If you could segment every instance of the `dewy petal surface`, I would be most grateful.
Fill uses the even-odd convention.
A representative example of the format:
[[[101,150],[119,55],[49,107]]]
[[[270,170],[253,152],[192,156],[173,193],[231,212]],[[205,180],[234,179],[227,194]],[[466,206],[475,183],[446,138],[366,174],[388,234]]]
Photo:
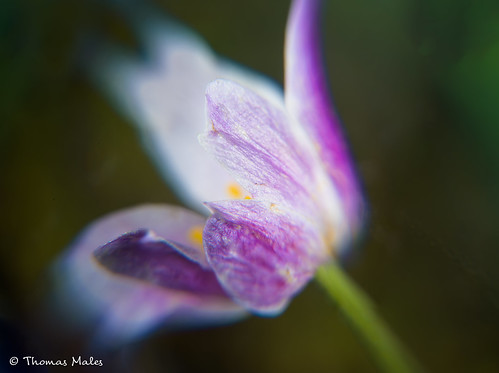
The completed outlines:
[[[328,80],[323,65],[323,59],[319,26],[321,0],[296,0],[293,4],[288,22],[286,33],[285,58],[285,101],[287,110],[304,126],[316,143],[322,160],[340,195],[350,223],[353,234],[361,228],[364,212],[364,202],[348,147],[339,118],[333,107],[331,98],[327,84]]]
[[[86,329],[92,329],[97,343],[105,345],[119,344],[138,337],[164,321],[169,321],[173,325],[179,321],[191,323],[223,323],[242,316],[245,312],[222,293],[215,283],[210,282],[204,292],[195,276],[211,278],[202,247],[200,236],[205,222],[205,218],[182,208],[164,205],[146,205],[120,211],[101,218],[86,228],[69,248],[67,254],[59,260],[54,271],[58,279],[55,299],[70,321]],[[157,258],[168,256],[189,270],[187,278],[180,272],[175,272],[168,264],[154,263],[153,257]],[[147,236],[142,237],[143,245],[137,245],[139,232],[148,232]],[[134,259],[132,263],[125,264],[123,253]],[[118,244],[127,237],[132,243],[128,246]],[[100,261],[96,260],[94,253],[99,247]],[[146,250],[153,251],[152,255],[145,254]],[[128,270],[123,269],[128,265]]]
[[[209,218],[204,231],[204,242],[209,262],[223,286],[239,304],[257,313],[264,315],[272,315],[281,312],[294,294],[300,290],[312,277],[318,265],[325,258],[314,254],[323,252],[324,243],[316,227],[291,211],[279,208],[261,201],[243,200],[241,201],[226,201],[207,204],[213,210],[213,215]]]
[[[101,57],[95,67],[95,75],[103,88],[140,130],[145,144],[163,175],[167,180],[171,182],[180,196],[191,206],[200,211],[205,211],[201,202],[238,197],[238,193],[232,192],[235,182],[227,172],[198,145],[197,136],[204,128],[206,121],[204,106],[204,96],[206,85],[212,80],[223,77],[239,81],[250,86],[272,102],[283,104],[282,92],[278,86],[265,77],[216,56],[199,36],[172,22],[165,21],[152,16],[145,16],[138,22],[139,30],[146,52],[146,58],[141,60],[115,48],[109,48]]]

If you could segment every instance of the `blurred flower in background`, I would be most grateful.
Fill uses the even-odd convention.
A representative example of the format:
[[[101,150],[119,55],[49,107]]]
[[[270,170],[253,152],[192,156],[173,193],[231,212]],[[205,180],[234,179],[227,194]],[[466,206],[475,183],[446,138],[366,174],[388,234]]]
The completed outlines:
[[[496,2],[449,1],[412,1],[373,3],[361,0],[352,2],[329,2],[324,12],[326,59],[337,107],[349,129],[348,134],[370,198],[372,221],[369,239],[361,257],[350,265],[351,276],[371,295],[388,322],[431,371],[497,372],[499,278],[496,270],[499,210],[497,152],[494,135],[497,112],[494,67],[498,10]],[[39,277],[84,225],[113,210],[145,202],[174,204],[179,202],[167,190],[135,138],[135,133],[88,81],[83,69],[96,35],[129,45],[140,52],[139,43],[121,14],[99,2],[63,1],[26,4],[8,0],[0,4],[2,97],[0,101],[1,229],[0,311],[26,341],[24,351],[47,358],[84,352],[77,338],[62,344],[54,332],[57,323],[39,328],[37,304],[44,294],[39,285]],[[136,346],[135,352],[112,356],[131,371],[206,371],[231,372],[236,365],[243,371],[375,371],[363,348],[340,317],[336,316],[313,285],[294,301],[281,317],[271,320],[255,318],[227,327],[156,336]],[[204,36],[215,51],[278,80],[282,79],[282,42],[289,1],[261,2],[156,1],[159,8],[174,15]]]

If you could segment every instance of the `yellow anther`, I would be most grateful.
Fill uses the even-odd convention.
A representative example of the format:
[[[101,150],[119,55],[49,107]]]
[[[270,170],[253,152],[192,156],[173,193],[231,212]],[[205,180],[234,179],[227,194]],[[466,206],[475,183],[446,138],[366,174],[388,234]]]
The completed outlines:
[[[195,226],[190,229],[188,233],[188,238],[190,241],[192,243],[199,246],[202,246],[203,240],[203,227],[204,226],[200,225],[199,226]]]
[[[230,198],[239,199],[243,198],[243,194],[242,189],[237,183],[229,183],[227,187],[227,192]]]

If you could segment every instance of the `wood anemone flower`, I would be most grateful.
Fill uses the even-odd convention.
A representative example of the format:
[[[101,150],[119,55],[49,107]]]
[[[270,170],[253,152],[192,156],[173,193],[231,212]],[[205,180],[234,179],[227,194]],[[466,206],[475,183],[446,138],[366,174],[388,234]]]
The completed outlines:
[[[125,341],[135,337],[161,323],[181,321],[191,323],[234,320],[250,312],[265,315],[277,315],[314,275],[319,266],[331,260],[348,247],[362,228],[364,209],[363,198],[339,120],[332,106],[322,62],[318,25],[320,0],[298,0],[293,3],[286,33],[286,71],[284,92],[267,79],[218,57],[193,33],[151,18],[138,23],[149,55],[145,61],[114,49],[97,64],[96,74],[101,85],[138,128],[147,147],[163,174],[192,208],[210,215],[206,217],[179,207],[165,206],[142,206],[114,213],[95,222],[80,235],[58,266],[67,279],[65,294],[79,294],[82,313],[90,309],[100,339]]]

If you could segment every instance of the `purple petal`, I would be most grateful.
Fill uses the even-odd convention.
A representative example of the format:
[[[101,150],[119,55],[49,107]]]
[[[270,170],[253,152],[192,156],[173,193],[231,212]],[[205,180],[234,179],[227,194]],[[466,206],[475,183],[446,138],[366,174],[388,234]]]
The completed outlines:
[[[250,194],[252,198],[293,206],[301,203],[303,210],[313,211],[316,207],[310,196],[314,194],[315,181],[313,153],[305,135],[301,137],[294,132],[295,128],[285,112],[251,91],[231,81],[217,80],[208,85],[206,94],[208,115],[211,121],[207,132],[200,137],[201,144],[217,158]]]
[[[244,312],[222,293],[213,280],[213,275],[209,272],[202,245],[201,236],[206,218],[179,207],[152,205],[146,205],[117,212],[101,218],[89,226],[68,249],[53,271],[58,280],[55,291],[55,310],[64,315],[68,322],[68,327],[74,326],[92,332],[97,343],[107,345],[123,343],[141,336],[163,322],[173,327],[180,320],[191,324],[228,322],[242,316]],[[159,263],[154,260],[171,260],[189,271],[175,272],[173,263]],[[127,232],[137,232],[126,235],[129,245],[118,245],[124,239],[112,240]],[[125,255],[134,260],[134,264],[126,269]],[[206,289],[201,288],[200,279],[209,280]],[[100,247],[99,253],[101,264],[96,259],[93,252]],[[146,236],[139,237],[145,228],[150,233]],[[142,240],[150,245],[137,245]]]
[[[293,295],[300,291],[313,275],[317,266],[329,256],[327,249],[316,226],[294,213],[272,204],[250,200],[244,201],[226,201],[207,204],[215,212],[208,220],[204,232],[204,242],[209,262],[223,286],[239,304],[257,313],[271,315],[281,312]]]
[[[204,268],[177,251],[176,247],[163,239],[156,236],[153,232],[142,229],[134,232],[125,234],[103,246],[97,249],[94,254],[100,264],[112,272],[123,275],[143,280],[148,283],[157,285],[167,289],[182,290],[202,296],[210,295],[226,296],[212,270]]]
[[[361,191],[356,177],[353,163],[342,130],[340,121],[333,107],[327,84],[327,77],[323,68],[319,26],[320,0],[296,0],[293,4],[288,22],[286,34],[285,63],[285,101],[287,110],[304,126],[316,143],[322,160],[340,195],[345,207],[350,222],[354,231],[358,230],[362,222],[364,211],[364,205]]]

